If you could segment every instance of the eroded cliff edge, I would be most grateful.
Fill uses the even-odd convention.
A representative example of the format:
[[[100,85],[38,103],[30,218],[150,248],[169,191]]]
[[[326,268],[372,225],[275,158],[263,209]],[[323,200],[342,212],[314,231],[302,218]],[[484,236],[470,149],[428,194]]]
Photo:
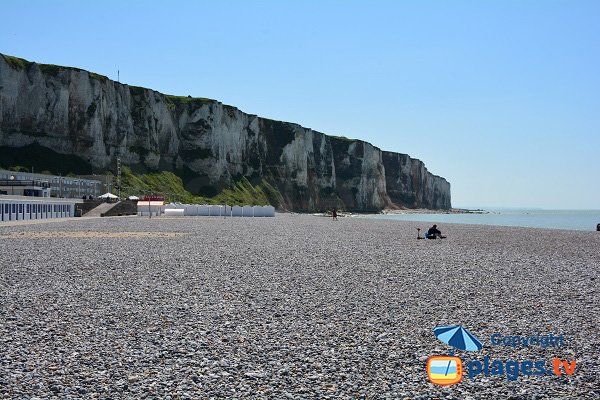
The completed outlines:
[[[245,113],[235,108],[210,99],[170,96],[152,90],[119,83],[102,76],[75,68],[39,64],[8,56],[0,55],[0,146],[11,148],[39,145],[61,155],[75,156],[99,171],[113,167],[117,156],[127,165],[138,171],[170,170],[182,177],[188,191],[210,197],[244,177],[254,183],[264,179],[279,190],[283,198],[280,207],[296,211],[316,211],[335,206],[354,211],[376,211],[386,208],[416,208],[447,209],[451,207],[450,184],[443,178],[429,173],[422,162],[407,155],[383,151],[366,142],[331,136],[291,123],[272,120]]]

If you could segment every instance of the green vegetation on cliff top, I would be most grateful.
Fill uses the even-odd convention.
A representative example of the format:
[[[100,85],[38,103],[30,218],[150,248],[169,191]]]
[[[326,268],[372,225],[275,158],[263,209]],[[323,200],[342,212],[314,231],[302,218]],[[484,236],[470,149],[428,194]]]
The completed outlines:
[[[184,96],[164,95],[165,101],[169,106],[175,107],[181,105],[189,105],[187,104],[200,105],[217,101],[206,98],[197,98],[189,96]]]
[[[12,56],[7,56],[9,55],[2,54],[2,56],[6,63],[10,66],[15,69],[26,69],[30,67],[33,63],[24,59]]]
[[[36,63],[20,58],[3,54],[0,54],[7,64],[13,68],[19,70],[28,69]],[[57,76],[59,72],[63,70],[67,70],[79,72],[82,71],[87,72],[79,68],[62,66],[51,64],[37,64],[42,72],[49,75],[53,76]],[[105,76],[92,72],[88,72],[90,79],[91,78],[99,80],[103,82],[109,79]]]
[[[37,64],[41,71],[45,74],[56,76],[62,71],[79,71],[87,72],[90,78],[104,82],[108,80],[108,77],[92,72],[86,71],[82,69],[74,67],[62,66],[51,64]],[[217,100],[199,97],[184,96],[164,95],[165,101],[170,108],[174,108],[181,105],[201,105],[213,102],[217,102]],[[36,63],[20,58],[0,53],[0,56],[4,59],[6,63],[14,69],[21,70],[26,70]],[[133,96],[138,95],[142,95],[145,90],[153,90],[151,89],[129,85],[130,92]]]

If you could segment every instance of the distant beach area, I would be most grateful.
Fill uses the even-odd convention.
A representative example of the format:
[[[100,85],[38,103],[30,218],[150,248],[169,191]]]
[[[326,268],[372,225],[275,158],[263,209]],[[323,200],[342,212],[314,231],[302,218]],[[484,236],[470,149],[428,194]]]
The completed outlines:
[[[468,224],[481,225],[507,226],[537,228],[579,230],[586,231],[595,231],[597,226],[600,222],[600,210],[561,210],[494,208],[488,209],[454,209],[446,211],[435,211],[422,209],[408,210],[392,210],[379,214],[361,215],[366,218],[406,221],[422,222]]]

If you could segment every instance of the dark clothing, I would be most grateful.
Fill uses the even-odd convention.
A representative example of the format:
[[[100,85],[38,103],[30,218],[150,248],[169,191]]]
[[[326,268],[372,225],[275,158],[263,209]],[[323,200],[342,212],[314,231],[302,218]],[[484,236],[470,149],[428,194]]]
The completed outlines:
[[[438,238],[442,239],[445,238],[445,237],[441,235],[441,231],[439,231],[435,226],[433,227],[432,227],[427,231],[426,236],[427,239],[434,239]]]
[[[440,231],[437,229],[432,227],[432,228],[429,229],[427,233],[428,236],[432,236],[441,235],[441,231]]]

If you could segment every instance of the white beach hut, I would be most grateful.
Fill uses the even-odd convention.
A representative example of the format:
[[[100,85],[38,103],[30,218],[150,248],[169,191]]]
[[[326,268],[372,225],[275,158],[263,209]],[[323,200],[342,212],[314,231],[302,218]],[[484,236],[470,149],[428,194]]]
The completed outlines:
[[[232,207],[228,205],[224,205],[226,206],[223,206],[223,211],[225,215],[223,216],[230,217],[232,214]]]
[[[254,217],[264,217],[264,211],[262,206],[254,206],[253,209],[253,213]]]
[[[263,215],[266,217],[274,217],[275,215],[275,209],[274,207],[269,205],[270,206],[264,206],[263,209]]]
[[[184,204],[185,214],[187,216],[197,216],[198,214],[198,206],[196,205],[192,205],[186,204],[185,206]]]
[[[246,217],[252,217],[254,216],[253,211],[253,207],[251,206],[243,206],[243,216]]]
[[[164,211],[164,215],[167,216],[184,216],[185,214],[185,209],[183,208],[165,208]]]
[[[203,216],[208,216],[210,215],[209,210],[209,206],[207,205],[202,205],[198,206],[198,214],[196,215]]]
[[[222,206],[220,205],[210,205],[209,208],[210,216],[221,216],[221,212]]]
[[[241,206],[237,206],[237,205],[232,207],[232,211],[231,216],[236,217],[241,217],[243,214],[243,210]]]

